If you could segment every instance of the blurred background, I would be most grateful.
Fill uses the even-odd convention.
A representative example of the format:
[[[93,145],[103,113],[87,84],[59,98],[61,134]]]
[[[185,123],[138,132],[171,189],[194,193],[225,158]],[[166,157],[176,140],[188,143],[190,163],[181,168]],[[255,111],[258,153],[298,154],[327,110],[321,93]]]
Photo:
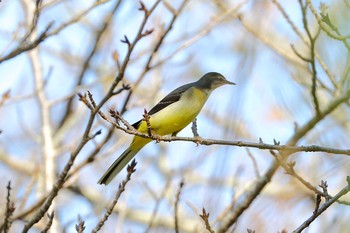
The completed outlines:
[[[160,1],[144,27],[154,31],[139,41],[131,55],[122,83],[130,85],[132,92],[125,91],[111,98],[101,109],[107,115],[110,108],[120,111],[128,122],[133,123],[142,118],[143,108],[150,109],[169,92],[181,85],[195,81],[207,72],[214,71],[222,74],[237,86],[225,86],[213,92],[197,119],[198,131],[201,137],[231,141],[262,142],[273,144],[273,139],[285,145],[296,131],[316,115],[312,93],[312,66],[297,54],[310,59],[310,42],[306,29],[314,36],[319,32],[319,25],[308,6],[303,22],[302,8],[299,1],[253,0],[231,1],[210,0]],[[133,42],[143,20],[139,1],[121,1],[43,0],[37,8],[34,0],[1,1],[0,6],[0,167],[0,207],[6,206],[6,187],[11,180],[11,197],[15,204],[15,217],[32,207],[49,191],[74,150],[80,142],[91,112],[76,95],[91,92],[97,104],[104,97],[118,73],[118,65],[126,57],[127,45],[121,42],[125,35]],[[174,205],[181,180],[185,183],[179,199],[178,216],[180,232],[205,232],[205,226],[200,216],[203,206],[210,214],[210,223],[214,229],[219,227],[228,211],[244,197],[254,183],[269,167],[275,159],[267,150],[216,145],[206,146],[177,141],[169,143],[149,143],[137,156],[137,169],[101,232],[174,232]],[[126,169],[108,186],[97,185],[98,179],[115,159],[127,148],[132,136],[114,128],[97,115],[94,122],[91,134],[101,129],[102,133],[87,143],[75,160],[70,177],[54,202],[55,219],[51,232],[74,232],[79,218],[83,219],[88,232],[96,225],[113,199],[119,184],[126,176]],[[232,232],[246,232],[247,228],[262,232],[291,232],[311,215],[315,207],[315,194],[280,168],[269,183],[234,225]],[[332,38],[321,29],[315,43],[315,68],[317,72],[316,93],[321,111],[349,88],[350,52],[345,43]],[[323,153],[295,153],[289,159],[296,162],[295,171],[316,188],[322,179],[328,182],[330,195],[334,195],[345,186],[350,167],[350,157]],[[314,145],[343,149],[349,148],[349,103],[340,106],[299,139],[298,145]],[[307,232],[348,232],[350,212],[347,205],[334,204],[309,227]],[[316,11],[326,13],[341,35],[350,34],[350,2],[346,0],[311,2]],[[17,48],[23,48],[44,34],[45,38],[37,47],[7,59],[2,59]],[[32,213],[16,218],[9,232],[19,232]],[[35,225],[30,232],[39,232],[46,226],[44,220]],[[192,137],[191,128],[187,127],[178,135]],[[145,6],[150,9],[156,1],[144,1]],[[159,50],[154,51],[164,32]]]

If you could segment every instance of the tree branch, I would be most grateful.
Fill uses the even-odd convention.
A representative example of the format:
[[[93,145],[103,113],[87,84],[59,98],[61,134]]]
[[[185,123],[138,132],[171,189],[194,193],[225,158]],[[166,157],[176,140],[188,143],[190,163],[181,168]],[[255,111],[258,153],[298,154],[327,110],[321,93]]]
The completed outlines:
[[[100,110],[103,105],[112,97],[115,88],[123,78],[126,69],[130,60],[131,55],[135,46],[138,42],[143,37],[143,31],[147,21],[148,21],[149,17],[156,7],[159,4],[160,0],[158,0],[152,7],[144,17],[139,29],[136,37],[132,43],[128,48],[127,53],[120,70],[114,81],[111,85],[108,92],[98,105],[92,110],[86,127],[82,137],[81,141],[74,151],[71,154],[70,158],[60,175],[47,198],[44,203],[34,216],[26,223],[24,227],[22,232],[25,233],[36,223],[42,218],[49,208],[57,195],[59,191],[62,187],[66,180],[66,177],[72,166],[76,158],[80,152],[86,144],[91,138],[89,135],[96,115]]]
[[[312,216],[311,216],[296,229],[292,232],[295,233],[300,233],[305,229],[320,215],[329,207],[341,197],[347,194],[350,190],[350,178],[348,175],[347,180],[347,186],[345,187],[332,198],[327,201],[320,207],[313,212]]]
[[[135,166],[136,168],[137,163],[134,158],[134,160],[131,163],[131,164],[127,166],[127,173],[128,171],[126,178],[121,182],[123,183],[119,184],[118,190],[113,201],[109,207],[108,207],[106,212],[103,217],[92,231],[93,233],[97,233],[108,219],[111,214],[121,195],[125,190],[126,185],[130,180],[131,179],[131,175],[136,171]]]

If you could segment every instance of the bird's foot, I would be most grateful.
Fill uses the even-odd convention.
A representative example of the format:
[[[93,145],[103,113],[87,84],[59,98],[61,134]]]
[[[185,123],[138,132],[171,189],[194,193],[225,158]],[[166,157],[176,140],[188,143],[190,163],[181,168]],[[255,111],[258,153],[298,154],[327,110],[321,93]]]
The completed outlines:
[[[162,136],[157,134],[153,134],[154,139],[156,142],[157,143],[161,142],[161,138]]]
[[[202,144],[203,140],[203,138],[199,136],[194,136],[194,141],[193,141],[196,145],[197,146],[201,144]]]

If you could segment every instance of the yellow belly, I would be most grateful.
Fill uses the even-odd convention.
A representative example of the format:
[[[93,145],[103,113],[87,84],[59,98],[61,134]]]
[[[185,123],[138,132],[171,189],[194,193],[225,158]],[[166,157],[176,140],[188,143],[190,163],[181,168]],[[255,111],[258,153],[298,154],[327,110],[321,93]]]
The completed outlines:
[[[178,102],[172,104],[151,116],[150,117],[150,122],[152,130],[157,134],[162,135],[167,135],[181,130],[191,123],[200,112],[208,97],[208,93],[193,87],[186,91]],[[147,127],[146,122],[143,121],[139,127],[138,131],[143,133],[147,133]]]

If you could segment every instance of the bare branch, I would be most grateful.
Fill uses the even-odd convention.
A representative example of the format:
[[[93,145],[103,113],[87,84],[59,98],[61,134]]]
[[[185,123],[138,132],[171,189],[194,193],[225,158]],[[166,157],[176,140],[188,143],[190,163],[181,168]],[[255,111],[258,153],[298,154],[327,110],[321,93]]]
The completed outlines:
[[[307,8],[306,4],[305,7],[302,2],[302,0],[299,0],[300,7],[302,12],[302,17],[303,25],[308,37],[310,46],[310,57],[309,62],[311,66],[312,80],[311,94],[313,99],[315,111],[316,111],[316,114],[320,114],[320,108],[319,103],[316,92],[317,86],[316,88],[317,80],[317,73],[315,61],[315,46],[316,40],[319,34],[319,32],[314,36],[312,36],[312,35],[309,28],[307,18]]]
[[[350,149],[343,149],[323,147],[317,145],[305,146],[295,146],[283,145],[269,144],[261,142],[257,143],[240,141],[230,141],[211,139],[204,139],[198,140],[198,138],[192,137],[161,136],[156,134],[153,132],[145,134],[140,132],[135,129],[123,118],[117,114],[113,115],[118,119],[122,121],[127,127],[125,128],[114,122],[105,117],[104,115],[100,116],[111,124],[116,128],[121,130],[129,134],[134,135],[145,138],[149,138],[158,141],[170,142],[173,141],[185,141],[192,142],[207,146],[212,145],[224,145],[242,147],[256,148],[266,150],[273,150],[278,151],[282,153],[292,154],[298,152],[322,152],[336,154],[341,154],[345,155],[350,156]],[[315,123],[313,119],[307,125],[299,130],[305,131],[307,126],[311,126],[311,124]],[[295,135],[294,137],[290,140],[295,140]],[[114,110],[113,113],[117,113]]]
[[[241,2],[236,6],[229,9],[225,9],[225,12],[212,19],[209,24],[206,25],[191,38],[186,41],[180,46],[172,53],[163,59],[152,66],[152,68],[154,68],[160,66],[180,52],[189,47],[207,35],[218,25],[226,20],[230,17],[234,18],[238,18],[238,14],[237,13],[241,7],[242,8],[248,1],[244,0]]]
[[[79,97],[79,101],[82,101],[91,111],[91,113],[94,109],[94,108],[88,100],[87,101],[86,94],[82,95],[84,94],[79,93],[77,94]]]
[[[79,216],[78,220],[78,224],[75,225],[75,230],[76,228],[77,233],[83,233],[85,229],[85,223]]]
[[[130,90],[123,104],[123,106],[121,110],[121,114],[123,114],[126,110],[127,106],[129,102],[133,92],[138,86],[144,78],[148,71],[152,69],[151,64],[153,60],[155,55],[156,55],[164,41],[166,37],[170,32],[178,16],[182,11],[184,9],[185,5],[188,1],[189,0],[184,0],[181,5],[178,11],[174,14],[170,23],[167,28],[159,38],[148,58],[148,59],[141,74],[136,81],[133,86],[133,89]]]
[[[16,48],[8,54],[1,58],[0,59],[0,64],[5,61],[10,59],[22,53],[30,50],[35,48],[48,37],[48,32],[51,28],[53,24],[54,23],[49,23],[51,24],[48,24],[42,33],[38,35],[36,39],[35,39],[31,42],[27,42],[22,44],[18,47]]]
[[[47,104],[44,111],[51,111],[52,123],[46,121],[45,126],[52,128],[50,133],[38,135],[37,131],[45,127],[42,122],[27,126],[20,122],[16,129],[24,132],[25,136],[30,137],[29,141],[37,143],[22,156],[9,154],[12,150],[7,150],[7,144],[0,154],[0,160],[4,157],[10,158],[13,163],[17,162],[17,166],[11,166],[7,159],[8,168],[21,175],[18,179],[26,179],[18,185],[24,186],[20,196],[20,201],[16,207],[16,215],[11,214],[10,221],[22,222],[23,232],[29,232],[35,228],[39,231],[61,231],[65,228],[75,226],[76,232],[90,231],[93,229],[86,229],[85,222],[79,218],[79,221],[72,220],[61,226],[56,215],[53,219],[53,210],[62,212],[67,211],[61,204],[55,206],[55,201],[61,203],[63,199],[56,200],[58,195],[67,196],[67,192],[76,197],[85,199],[89,204],[91,210],[84,218],[93,218],[98,212],[98,204],[105,199],[106,193],[97,193],[80,184],[82,172],[88,170],[95,170],[100,168],[93,166],[92,162],[102,159],[103,155],[95,156],[101,153],[108,156],[114,154],[131,136],[145,138],[147,142],[153,140],[157,142],[163,142],[182,141],[210,147],[202,148],[207,152],[214,152],[213,149],[222,147],[235,149],[242,152],[240,146],[248,151],[242,154],[247,154],[250,161],[245,160],[238,164],[234,163],[232,169],[239,169],[248,167],[254,180],[250,181],[248,188],[246,178],[233,176],[220,176],[228,172],[232,174],[232,170],[220,170],[216,169],[211,173],[206,174],[195,172],[200,169],[202,164],[215,165],[210,162],[213,158],[209,156],[205,158],[196,156],[190,158],[189,163],[183,163],[180,170],[175,169],[162,156],[164,148],[173,149],[173,147],[161,146],[161,153],[156,153],[160,158],[152,156],[145,158],[144,169],[148,169],[150,163],[156,162],[156,166],[152,166],[156,170],[159,180],[155,185],[147,180],[141,180],[141,184],[146,188],[146,192],[132,193],[134,199],[146,197],[148,208],[140,210],[126,199],[126,204],[120,205],[123,193],[118,194],[123,185],[130,185],[122,182],[114,193],[115,197],[111,199],[105,210],[100,215],[99,220],[93,232],[102,231],[103,225],[107,225],[113,214],[120,215],[119,225],[125,221],[143,225],[147,232],[156,229],[171,229],[176,232],[190,232],[194,231],[222,232],[235,231],[241,218],[244,218],[244,212],[252,207],[252,203],[266,191],[269,196],[270,189],[265,190],[275,174],[280,177],[281,173],[276,173],[277,169],[282,168],[282,177],[284,170],[294,180],[309,189],[306,193],[315,192],[313,205],[309,211],[309,215],[317,215],[322,208],[324,203],[329,201],[333,198],[330,194],[326,182],[322,181],[319,186],[311,181],[307,173],[302,174],[297,165],[302,164],[293,161],[292,155],[298,156],[298,161],[314,156],[327,158],[334,157],[341,159],[348,159],[345,156],[350,156],[350,148],[340,142],[345,134],[340,134],[336,141],[321,140],[325,135],[312,131],[327,129],[333,125],[338,126],[336,133],[346,132],[347,114],[331,114],[336,109],[342,113],[349,110],[350,91],[347,85],[350,67],[350,59],[342,60],[345,65],[337,69],[330,71],[317,53],[315,48],[325,50],[320,44],[315,44],[318,35],[321,30],[316,31],[312,30],[309,16],[305,22],[305,28],[297,28],[293,21],[295,12],[286,11],[276,0],[272,0],[283,15],[273,15],[274,17],[262,18],[260,23],[256,21],[262,14],[254,14],[252,19],[249,10],[257,7],[261,10],[277,12],[268,3],[264,4],[258,1],[241,11],[241,7],[250,2],[246,0],[230,3],[217,0],[211,0],[207,2],[200,2],[198,9],[191,7],[187,9],[188,0],[182,0],[176,3],[168,0],[156,0],[152,2],[144,1],[136,4],[140,11],[136,11],[137,17],[130,21],[128,15],[115,13],[119,5],[119,9],[131,6],[120,4],[123,0],[100,0],[84,6],[80,5],[76,8],[75,2],[61,5],[61,0],[48,0],[48,2],[38,0],[31,3],[28,13],[32,20],[26,20],[27,29],[23,29],[22,23],[18,23],[18,29],[5,35],[4,40],[11,40],[4,50],[3,55],[6,56],[17,49],[31,43],[36,40],[48,22],[45,23],[46,18],[40,18],[40,12],[45,12],[49,14],[51,10],[56,13],[68,9],[68,20],[49,29],[43,39],[52,37],[57,42],[58,46],[51,47],[51,43],[41,42],[34,48],[23,51],[22,55],[43,49],[39,59],[44,62],[39,69],[50,73],[50,69],[47,64],[52,65],[54,60],[45,60],[49,57],[59,60],[59,66],[69,66],[68,70],[65,68],[58,71],[64,73],[64,77],[69,76],[76,71],[78,72],[74,80],[64,83],[65,87],[72,87],[67,94],[67,89],[55,85],[57,73],[53,65],[53,76],[48,78],[42,76],[45,84],[31,92],[11,86],[11,93],[0,94],[0,107],[6,118],[15,114],[7,109],[14,108],[25,103],[26,111],[20,112],[15,112],[18,121],[33,123],[32,112],[29,118],[21,118],[29,113],[27,109],[41,110],[39,105],[32,108],[26,104],[42,93],[48,94],[42,102]],[[242,25],[260,40],[285,58],[282,62],[274,65],[281,65],[288,69],[292,75],[292,79],[300,84],[299,93],[303,92],[307,86],[312,104],[315,110],[314,115],[305,123],[305,112],[295,114],[293,110],[299,111],[297,101],[307,101],[301,95],[296,99],[288,99],[296,93],[290,91],[281,93],[281,98],[276,101],[281,104],[277,109],[267,110],[273,114],[279,113],[282,108],[287,110],[282,115],[278,115],[279,119],[283,118],[290,122],[289,126],[282,131],[290,130],[292,135],[289,140],[282,139],[278,134],[272,142],[265,134],[255,135],[256,131],[248,125],[252,118],[247,116],[245,110],[237,117],[226,116],[236,120],[239,124],[237,128],[228,122],[224,116],[219,116],[214,112],[204,110],[204,114],[212,119],[220,127],[228,127],[222,141],[214,138],[199,139],[198,128],[195,120],[192,124],[192,133],[186,137],[177,137],[176,132],[170,136],[161,136],[152,130],[153,118],[145,111],[142,124],[144,131],[140,132],[124,119],[124,113],[133,107],[145,102],[141,99],[133,100],[136,96],[136,89],[148,78],[151,71],[161,75],[166,75],[179,64],[182,68],[176,72],[185,73],[183,69],[187,69],[186,73],[190,75],[201,71],[204,67],[198,66],[197,58],[204,61],[205,57],[197,54],[197,48],[192,49],[182,56],[176,56],[210,33],[210,37],[203,41],[203,45],[208,45],[214,52],[217,48],[211,48],[211,38],[227,35],[234,40],[228,40],[228,44],[220,43],[217,56],[223,53],[227,56],[233,55],[227,53],[228,49],[237,50],[239,54],[239,62],[243,63],[247,58],[248,64],[245,68],[238,72],[249,73],[254,62],[260,62],[259,49],[262,44],[251,43],[244,35],[244,31],[240,31]],[[190,178],[188,185],[203,188],[211,191],[210,187],[215,185],[219,195],[223,195],[221,191],[225,190],[231,192],[231,200],[221,203],[220,209],[216,206],[209,212],[217,217],[213,221],[209,219],[209,214],[205,209],[201,210],[190,200],[186,201],[192,210],[200,216],[202,220],[196,220],[192,215],[182,214],[181,204],[184,193],[181,186],[174,190],[173,182],[176,177],[184,174]],[[44,190],[43,186],[37,185],[38,181],[43,183],[42,175],[38,178],[38,164],[43,164],[35,156],[45,153],[39,153],[43,147],[43,137],[52,137],[55,154],[52,158],[64,163],[51,170],[55,177],[53,184],[47,185],[48,189]],[[64,46],[66,38],[62,41],[56,36],[66,28],[75,24],[78,30],[92,30],[91,47],[86,50],[70,50]],[[264,171],[260,171],[256,160],[255,151],[264,156],[269,150],[275,157],[269,167],[265,167]],[[325,10],[321,10],[317,13],[326,26],[330,28],[333,35],[339,33]],[[286,19],[288,25],[292,26],[293,31],[272,31],[281,25],[270,24],[276,17]],[[158,212],[163,205],[167,205],[172,202],[174,206],[174,211],[161,216]],[[204,20],[196,22],[195,31],[181,24],[192,20],[192,15]],[[4,124],[4,132],[0,134],[1,138],[9,141],[8,137],[11,133],[8,126]],[[297,122],[301,119],[299,114],[304,117],[302,121],[294,124],[298,126],[293,130],[293,119],[289,117],[298,114]],[[238,104],[238,112],[244,104],[240,99],[243,92],[234,97]],[[305,0],[301,0],[303,4],[305,15],[310,16],[309,7]],[[222,197],[209,192],[204,201]],[[299,35],[302,37],[281,38],[282,33],[292,33],[292,35]],[[185,68],[182,64],[184,57],[189,64],[194,62],[195,66]],[[277,40],[296,40],[296,42],[288,42],[281,47]],[[156,71],[154,69],[174,59],[172,63]],[[90,11],[105,2],[110,2],[105,7]],[[335,201],[340,204],[350,205],[346,201],[342,201],[343,197]],[[26,162],[34,158],[36,162],[27,167]],[[264,94],[265,86],[254,86]],[[327,116],[333,120],[323,123],[319,123]],[[16,144],[21,144],[19,136],[23,134],[16,134]],[[197,15],[199,10],[204,10],[207,16]],[[318,71],[321,65],[329,77],[328,80],[325,73]],[[265,119],[254,115],[260,123]],[[94,19],[97,14],[100,20],[98,24]],[[255,232],[254,228],[248,230],[245,226],[246,232]],[[134,172],[134,169],[129,168],[128,174]],[[247,22],[241,19],[247,14]],[[337,78],[333,77],[331,72],[337,73]],[[331,166],[339,166],[339,160]],[[289,17],[285,12],[290,12],[293,17]],[[310,79],[301,79],[306,74]],[[238,73],[237,77],[248,77]],[[26,167],[23,171],[17,171],[21,167]],[[262,229],[256,223],[255,229]],[[277,59],[274,55],[267,59]],[[267,127],[263,123],[257,127]],[[30,199],[32,203],[27,203],[29,197],[35,200]],[[30,82],[27,86],[31,87],[34,83]],[[300,198],[309,198],[304,196],[296,195]],[[31,0],[22,0],[28,4]],[[317,39],[317,43],[326,42]],[[271,85],[268,81],[262,85]],[[239,138],[251,138],[251,141]],[[112,24],[116,26],[107,30]],[[33,172],[32,178],[27,176]],[[71,34],[72,38],[78,31]],[[287,64],[283,62],[287,61],[293,61]],[[282,124],[289,124],[284,120]],[[174,143],[178,145],[187,143]],[[223,145],[214,147],[210,145]],[[293,4],[298,6],[298,1]],[[21,38],[23,43],[18,43]],[[215,40],[215,45],[220,41]],[[245,56],[248,52],[251,56]],[[23,151],[22,145],[19,151]],[[337,173],[338,176],[345,173]],[[239,30],[230,31],[234,28]],[[75,39],[74,43],[80,42]],[[28,131],[34,132],[29,135]],[[41,48],[40,43],[45,46]],[[287,46],[292,43],[291,48]],[[210,50],[200,52],[206,53]],[[343,156],[332,156],[338,154]],[[33,196],[37,191],[38,195]],[[149,35],[147,39],[142,39]],[[347,43],[348,37],[344,41]],[[111,72],[115,75],[111,77]],[[168,83],[171,87],[173,83]],[[74,96],[78,94],[78,99]],[[72,114],[77,115],[72,118]],[[59,124],[57,120],[62,120]],[[234,138],[229,137],[234,134]],[[316,30],[318,26],[316,21]],[[253,212],[258,210],[252,209]],[[150,106],[142,106],[147,108]]]
[[[52,214],[47,214],[47,216],[49,220],[47,224],[46,225],[45,229],[42,231],[40,232],[45,233],[49,232],[53,222],[54,216],[54,212],[50,213]]]
[[[29,207],[24,211],[23,212],[16,215],[14,217],[15,220],[21,219],[31,214],[41,206],[45,201],[48,196],[47,195],[40,198],[40,199],[35,202],[37,203],[35,203]]]
[[[126,177],[119,186],[118,190],[113,201],[109,207],[108,207],[106,212],[103,217],[92,231],[94,233],[98,232],[102,227],[106,221],[107,221],[119,199],[121,195],[125,190],[126,184],[130,181],[131,177],[132,174],[136,171],[135,166],[136,168],[137,163],[134,158],[134,160],[131,163],[131,164],[127,166],[127,172],[128,172]]]
[[[174,213],[175,227],[175,232],[178,233],[179,233],[178,215],[178,207],[180,199],[180,195],[183,187],[184,186],[184,182],[182,179],[179,185],[178,192],[177,191],[174,207],[175,205],[174,209]]]
[[[144,109],[143,120],[144,121],[146,122],[147,126],[147,133],[149,137],[152,137],[152,129],[150,121],[150,116],[147,111],[148,110]]]
[[[321,201],[321,195],[317,194],[316,197],[316,202],[315,209],[313,213],[314,214],[316,214],[319,209],[319,208]]]
[[[278,168],[278,163],[274,162],[268,169],[265,173],[265,174],[261,176],[250,186],[249,190],[245,193],[244,194],[245,197],[243,201],[238,204],[240,205],[234,206],[234,207],[232,211],[225,216],[226,217],[223,221],[223,225],[218,229],[218,232],[221,233],[227,232],[230,227],[236,222],[238,218],[251,204],[255,199],[261,192],[264,187],[270,182],[273,175],[274,175]]]
[[[250,148],[246,148],[247,153],[250,159],[252,160],[254,171],[254,172],[257,179],[260,175],[259,168],[257,162],[255,158],[249,149]]]
[[[215,233],[215,232],[211,227],[210,223],[209,222],[209,214],[210,213],[206,212],[205,208],[202,209],[202,214],[198,215],[201,217],[205,224],[207,231],[211,233]]]
[[[124,34],[124,39],[121,40],[121,42],[127,44],[128,47],[132,46],[131,45],[131,44],[127,36],[125,35]]]
[[[222,233],[226,232],[236,221],[239,216],[245,211],[260,193],[264,187],[268,184],[275,173],[279,167],[279,163],[276,161],[274,161],[267,170],[263,176],[259,177],[252,185],[249,191],[244,194],[244,199],[239,205],[235,206],[234,210],[226,216],[222,227],[217,231]],[[312,118],[303,126],[298,128],[294,135],[288,140],[287,145],[293,146],[305,135],[319,122],[337,108],[340,104],[346,102],[350,97],[350,89],[329,104],[327,108],[318,115],[316,115]],[[282,157],[286,157],[291,154],[286,151],[281,154]]]
[[[64,29],[67,27],[72,25],[80,20],[93,9],[109,1],[110,0],[103,0],[99,1],[95,1],[92,5],[75,16],[55,29],[49,32],[53,25],[53,22],[49,23],[38,37],[31,42],[28,42],[22,43],[16,48],[12,51],[3,57],[0,58],[0,64],[4,61],[8,60],[22,53],[30,50],[35,48],[42,42],[49,37],[53,36],[59,33]],[[23,38],[22,40],[19,41],[23,41]]]
[[[308,41],[294,23],[290,17],[285,10],[277,0],[272,0],[272,1],[276,6],[286,20],[288,24],[292,27],[293,30],[299,37],[303,42],[303,43],[309,47],[310,47],[310,45]],[[333,86],[337,88],[338,88],[338,85],[334,76],[329,69],[325,63],[322,59],[320,55],[315,50],[315,56],[318,61],[329,78],[332,83]],[[309,62],[303,59],[303,56],[299,56],[300,54],[296,51],[294,47],[292,47],[293,51],[295,52],[298,57],[307,62]]]
[[[155,199],[156,203],[154,206],[150,219],[148,223],[147,230],[146,228],[145,233],[149,233],[152,229],[153,225],[155,224],[157,220],[159,220],[160,219],[156,218],[162,199],[164,199],[171,183],[171,179],[170,177],[166,177],[168,178],[160,195],[158,195],[151,190],[151,188],[147,188],[151,191],[149,191]],[[173,227],[172,225],[171,227]],[[157,190],[158,192],[158,189]]]
[[[348,175],[347,180],[347,186],[345,187],[332,198],[327,201],[319,208],[313,212],[312,216],[311,216],[296,229],[292,232],[295,233],[300,233],[305,229],[320,215],[331,205],[335,202],[341,197],[347,194],[350,190],[350,178]]]
[[[311,62],[311,59],[309,58],[307,58],[300,54],[297,50],[293,44],[291,44],[291,47],[294,53],[302,60],[309,63]]]
[[[113,95],[117,95],[126,90],[130,90],[131,86],[130,88],[130,85],[126,84],[122,84],[122,88],[118,89],[118,90],[113,92]]]
[[[105,34],[112,20],[114,15],[119,8],[122,0],[118,0],[112,9],[111,12],[108,12],[105,17],[102,25],[94,34],[94,42],[92,42],[93,45],[90,50],[84,62],[83,62],[81,70],[77,78],[76,84],[75,85],[77,86],[82,84],[87,71],[88,71],[90,63],[96,53],[97,52],[103,37]],[[67,104],[64,110],[63,116],[59,123],[58,124],[58,128],[61,128],[66,121],[70,116],[72,113],[74,96],[72,95],[68,100]]]
[[[111,85],[108,92],[98,105],[93,110],[90,106],[91,113],[87,125],[83,134],[81,142],[79,144],[73,152],[70,158],[52,189],[48,197],[43,205],[30,221],[27,222],[24,227],[23,232],[28,232],[29,229],[42,218],[50,206],[51,206],[52,202],[56,196],[66,180],[66,177],[72,166],[77,156],[85,145],[90,139],[89,134],[93,124],[96,114],[100,112],[100,109],[113,95],[114,90],[121,80],[123,79],[125,71],[130,60],[131,54],[135,46],[142,37],[142,32],[150,15],[144,16],[144,18],[140,26],[139,30],[135,39],[128,49],[126,56],[121,66],[121,68],[113,83]],[[158,0],[153,6],[150,11],[150,13],[153,12],[157,5],[159,4],[160,0]],[[87,98],[82,98],[83,102]]]
[[[344,43],[348,50],[350,50],[350,48],[346,40],[350,38],[350,35],[344,36],[340,35],[339,31],[334,29],[337,29],[328,23],[330,22],[328,21],[324,18],[326,15],[323,16],[323,18],[320,16],[316,10],[311,2],[311,0],[306,0],[306,2],[311,11],[314,15],[319,25],[323,31],[327,33],[327,35],[334,39],[342,41]],[[336,33],[335,35],[332,31],[335,31]]]
[[[294,169],[296,164],[295,162],[289,162],[288,165],[282,157],[281,159],[281,156],[277,154],[273,151],[271,149],[270,153],[274,156],[276,160],[279,164],[281,166],[284,168],[287,174],[292,176],[295,178],[307,188],[312,191],[317,195],[321,197],[323,197],[327,200],[333,197],[329,195],[327,191],[327,187],[323,185],[327,183],[324,183],[324,181],[321,181],[321,185],[319,185],[322,189],[323,187],[323,191],[318,190],[318,189],[309,182],[305,180],[302,176],[298,175]]]
[[[327,181],[325,181],[321,180],[321,184],[318,186],[322,188],[324,196],[326,200],[327,201],[328,201],[332,198],[328,193],[328,186]]]
[[[90,102],[94,110],[97,106],[97,105],[94,99],[93,100],[93,96],[90,91],[87,91]]]
[[[11,201],[11,181],[9,181],[7,187],[7,194],[6,201],[5,216],[4,223],[1,225],[0,230],[1,231],[5,232],[3,233],[8,233],[12,224],[13,220],[13,214],[15,210],[15,206],[14,202]]]

